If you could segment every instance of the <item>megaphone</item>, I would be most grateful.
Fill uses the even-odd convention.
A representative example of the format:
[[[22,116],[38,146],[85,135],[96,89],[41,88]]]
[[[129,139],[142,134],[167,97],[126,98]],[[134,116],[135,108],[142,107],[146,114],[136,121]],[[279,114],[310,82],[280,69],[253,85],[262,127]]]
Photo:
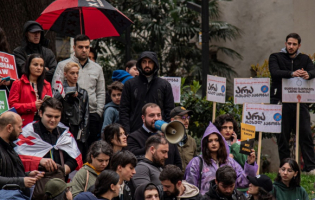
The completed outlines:
[[[165,135],[165,137],[168,141],[169,142],[173,144],[176,144],[181,141],[185,134],[185,128],[183,124],[179,121],[173,121],[169,123],[166,122],[161,120],[157,120],[154,125],[156,129],[162,131]]]

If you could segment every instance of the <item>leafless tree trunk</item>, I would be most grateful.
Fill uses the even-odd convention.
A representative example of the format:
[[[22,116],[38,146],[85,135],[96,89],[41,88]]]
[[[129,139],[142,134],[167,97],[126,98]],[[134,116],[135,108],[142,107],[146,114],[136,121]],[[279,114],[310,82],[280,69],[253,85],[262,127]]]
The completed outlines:
[[[12,53],[12,50],[21,44],[23,31],[23,26],[25,22],[31,20],[35,20],[39,17],[41,13],[50,3],[55,0],[0,0],[0,27],[5,31],[10,47]],[[55,33],[49,31],[49,32],[45,37],[50,40],[49,48],[56,54],[55,41]]]

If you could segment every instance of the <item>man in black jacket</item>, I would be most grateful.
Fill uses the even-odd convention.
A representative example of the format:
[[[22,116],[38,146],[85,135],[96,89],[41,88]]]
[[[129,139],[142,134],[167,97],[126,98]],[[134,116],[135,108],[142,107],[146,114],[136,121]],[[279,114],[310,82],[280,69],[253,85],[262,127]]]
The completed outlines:
[[[189,183],[184,180],[183,179],[184,174],[181,169],[174,165],[167,165],[163,170],[160,175],[159,178],[163,187],[163,199],[166,200],[175,200],[179,199],[188,200],[199,200],[202,196],[199,192],[199,191],[198,187]]]
[[[147,140],[151,135],[158,134],[164,134],[162,133],[156,133],[158,132],[154,125],[157,120],[161,120],[161,111],[160,107],[156,104],[152,103],[148,103],[142,107],[142,119],[143,123],[142,127],[132,133],[127,137],[128,148],[129,152],[130,150],[137,158],[139,162],[145,156],[146,150],[145,144]],[[169,144],[169,148],[168,157],[165,162],[166,166],[168,164],[172,164],[176,165],[182,169],[182,165],[180,155],[176,144]]]
[[[142,126],[141,115],[141,108],[147,103],[156,103],[161,108],[162,114],[161,116],[165,122],[170,122],[170,112],[174,107],[174,100],[171,86],[169,82],[163,79],[158,77],[159,64],[155,52],[145,51],[140,56],[136,64],[139,74],[140,75],[125,82],[122,94],[120,105],[119,119],[125,130],[127,134],[134,132]]]
[[[216,171],[216,179],[215,179],[210,182],[210,186],[209,191],[200,199],[205,200],[246,200],[246,198],[243,193],[235,189],[235,183],[237,176],[235,170],[230,166],[226,165],[221,167]]]
[[[4,113],[0,116],[0,188],[7,184],[18,184],[25,195],[30,196],[30,192],[29,188],[35,184],[37,180],[43,177],[44,173],[40,173],[40,172],[36,170],[29,172],[27,177],[22,162],[18,155],[14,150],[15,144],[13,143],[18,137],[22,131],[22,118],[17,114],[9,111]]]
[[[285,47],[278,53],[271,54],[269,60],[269,68],[272,80],[271,91],[271,98],[270,102],[273,104],[282,104],[282,78],[288,79],[294,77],[300,77],[306,80],[311,79],[315,77],[315,69],[311,60],[307,55],[300,53],[299,49],[301,45],[301,39],[299,35],[295,33],[291,33],[286,38]],[[305,171],[315,174],[315,158],[313,142],[311,130],[309,110],[308,104],[302,103],[300,105],[300,145],[305,165],[304,170]],[[280,160],[290,157],[289,141],[291,131],[295,132],[296,116],[296,103],[284,103],[282,106],[282,125],[281,134],[276,134],[278,146],[279,156]]]
[[[47,48],[48,44],[48,40],[44,38],[44,33],[43,29],[41,25],[35,21],[28,21],[24,24],[23,31],[23,37],[22,41],[21,46],[14,49],[13,54],[15,55],[16,65],[19,77],[21,77],[23,71],[23,67],[27,58],[30,54],[37,53],[41,54],[44,59],[45,68],[46,72],[45,73],[45,79],[51,83],[57,63],[54,53],[49,49]]]

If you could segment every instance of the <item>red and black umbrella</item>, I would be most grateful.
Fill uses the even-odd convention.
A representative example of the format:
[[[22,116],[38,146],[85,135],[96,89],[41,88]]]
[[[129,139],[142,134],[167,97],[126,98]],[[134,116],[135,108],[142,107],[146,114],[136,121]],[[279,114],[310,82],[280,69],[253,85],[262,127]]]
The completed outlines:
[[[133,22],[122,13],[106,1],[104,0],[57,0],[52,3],[42,12],[40,17],[36,21],[41,24],[44,30],[51,30],[66,36],[74,37],[79,34],[83,34],[87,35],[91,39],[95,39],[105,37],[119,36],[125,29],[133,23]]]

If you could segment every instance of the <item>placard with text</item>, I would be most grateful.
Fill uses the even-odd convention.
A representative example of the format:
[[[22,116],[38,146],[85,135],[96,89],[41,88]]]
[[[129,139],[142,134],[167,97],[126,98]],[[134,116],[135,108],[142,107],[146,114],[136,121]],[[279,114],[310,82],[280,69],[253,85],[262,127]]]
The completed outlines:
[[[235,78],[234,81],[234,104],[253,103],[269,103],[270,101],[270,78]]]
[[[7,97],[6,92],[5,90],[0,90],[0,114],[8,110],[9,108]]]
[[[252,152],[251,149],[253,149],[254,145],[255,135],[255,126],[254,126],[247,124],[241,123],[241,140],[240,149],[240,153],[248,155]]]
[[[307,80],[304,79],[300,77],[296,77],[294,78],[286,79],[282,79],[282,102],[286,102],[295,103],[299,102],[302,103],[314,103],[315,101],[315,88],[314,90],[315,83],[315,79]]]
[[[18,79],[17,69],[16,68],[15,59],[14,55],[13,55],[3,52],[0,51],[0,76],[3,77],[10,77],[10,79],[14,80]]]
[[[256,127],[256,131],[260,132],[273,133],[281,133],[282,113],[282,105],[273,105],[255,104],[251,104],[245,103],[243,106],[242,122],[248,124],[253,125]]]
[[[226,89],[226,78],[220,77],[215,76],[207,75],[207,93],[206,97],[208,101],[223,103],[225,103]]]
[[[171,85],[173,93],[174,98],[174,102],[176,103],[180,103],[181,89],[181,78],[179,77],[160,77],[168,81]]]

